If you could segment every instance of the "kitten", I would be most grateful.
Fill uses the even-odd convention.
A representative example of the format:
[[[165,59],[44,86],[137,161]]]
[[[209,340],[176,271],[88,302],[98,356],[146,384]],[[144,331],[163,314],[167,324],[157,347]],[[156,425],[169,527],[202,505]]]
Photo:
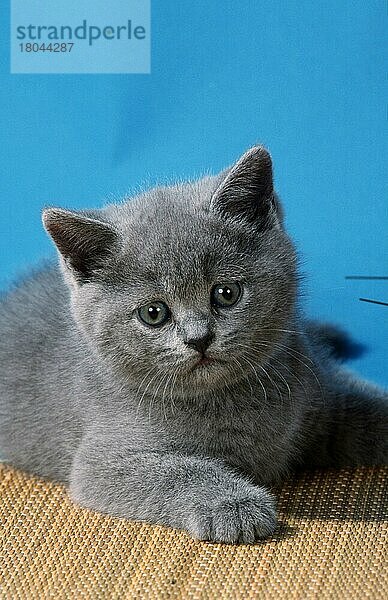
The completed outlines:
[[[346,338],[333,329],[305,320],[298,305],[298,273],[295,249],[284,229],[281,206],[273,188],[271,159],[264,147],[253,147],[225,172],[196,182],[154,189],[125,203],[98,210],[74,212],[53,208],[43,211],[43,223],[59,250],[60,268],[50,267],[37,272],[5,296],[0,305],[0,451],[3,459],[19,468],[66,483],[74,500],[84,506],[114,515],[185,529],[198,539],[229,543],[250,543],[273,532],[276,524],[275,499],[268,490],[295,468],[387,463],[388,395],[374,386],[355,380],[334,357],[346,349]]]

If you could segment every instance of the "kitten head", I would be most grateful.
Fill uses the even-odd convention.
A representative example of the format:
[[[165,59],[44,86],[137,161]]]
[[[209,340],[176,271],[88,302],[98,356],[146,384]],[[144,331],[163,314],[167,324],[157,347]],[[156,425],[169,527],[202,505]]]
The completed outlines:
[[[112,205],[100,211],[72,212],[59,209],[46,209],[43,214],[43,224],[58,248],[63,272],[71,291],[72,310],[76,322],[95,352],[133,387],[156,395],[169,394],[176,396],[201,395],[245,377],[266,361],[274,342],[288,322],[293,311],[296,297],[296,259],[293,247],[283,228],[281,210],[273,188],[271,158],[263,147],[254,147],[246,153],[229,169],[219,175],[194,182],[154,189],[120,205]]]

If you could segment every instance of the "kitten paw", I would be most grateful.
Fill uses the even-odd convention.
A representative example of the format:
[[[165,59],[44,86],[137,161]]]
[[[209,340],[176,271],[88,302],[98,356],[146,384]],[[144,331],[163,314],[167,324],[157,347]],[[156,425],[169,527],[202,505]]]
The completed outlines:
[[[201,506],[196,506],[189,520],[188,531],[192,536],[200,540],[232,544],[234,543],[253,544],[256,540],[270,536],[274,532],[276,525],[276,515],[275,500],[265,489],[255,488],[243,496],[239,493],[237,497],[232,494],[225,494],[218,499]]]

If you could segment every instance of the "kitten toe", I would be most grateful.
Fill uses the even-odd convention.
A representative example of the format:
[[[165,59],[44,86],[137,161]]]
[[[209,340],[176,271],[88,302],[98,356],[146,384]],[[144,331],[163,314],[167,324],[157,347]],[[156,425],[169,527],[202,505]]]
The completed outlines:
[[[274,499],[265,491],[259,489],[251,497],[239,498],[225,498],[210,506],[198,508],[191,516],[188,532],[194,537],[203,541],[231,544],[237,543],[244,544],[252,544],[259,539],[270,536],[276,528],[276,511]]]

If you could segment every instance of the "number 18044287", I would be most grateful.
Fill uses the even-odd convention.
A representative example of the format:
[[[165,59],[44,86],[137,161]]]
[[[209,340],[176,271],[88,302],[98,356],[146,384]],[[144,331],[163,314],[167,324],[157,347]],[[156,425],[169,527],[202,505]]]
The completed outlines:
[[[66,43],[51,43],[47,44],[43,43],[20,43],[19,46],[21,52],[52,52],[56,53],[63,52],[70,52],[75,44],[71,42]]]

